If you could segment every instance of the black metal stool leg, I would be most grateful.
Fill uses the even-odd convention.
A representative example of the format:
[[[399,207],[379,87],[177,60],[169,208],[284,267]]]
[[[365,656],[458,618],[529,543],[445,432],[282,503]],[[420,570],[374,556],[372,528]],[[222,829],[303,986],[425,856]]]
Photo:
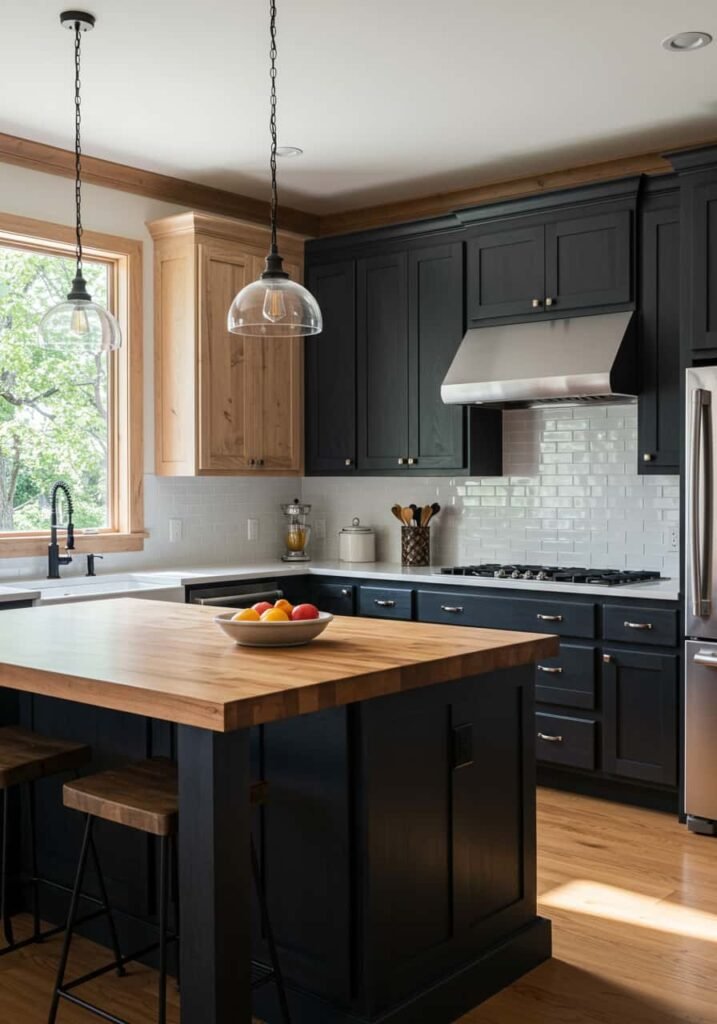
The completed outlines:
[[[180,914],[179,881],[178,844],[178,840],[175,835],[171,841],[172,863],[172,896],[174,904],[174,932],[176,936],[180,936]],[[181,958],[179,954],[179,948],[177,945],[176,966],[176,987],[179,992],[180,986],[180,964]]]
[[[60,1000],[60,990],[64,981],[72,938],[74,928],[77,915],[78,903],[86,867],[88,854],[91,844],[93,819],[91,815],[87,815],[86,824],[76,876],[71,898],[65,934],[48,1019],[48,1024],[55,1024]]]
[[[265,935],[274,976],[281,1013],[284,1024],[291,1024],[289,1008],[274,937],[269,917],[263,874],[260,869],[256,848],[252,837],[251,844],[251,856],[252,868],[258,899],[263,930]]]
[[[109,901],[106,886],[93,836],[90,833],[89,845],[100,892],[101,902],[107,918],[113,952],[115,957],[117,977],[126,977],[126,971],[122,963],[122,957],[113,914]]]
[[[35,790],[33,782],[28,782],[27,790],[28,839],[30,844],[32,900],[33,922],[33,939],[37,942],[42,941],[40,931],[40,922],[38,868],[36,837],[36,827]]]
[[[8,908],[8,880],[9,870],[8,859],[9,837],[9,795],[7,789],[4,789],[2,795],[3,801],[2,824],[2,850],[0,860],[0,917],[2,917],[4,935],[8,946],[14,946],[14,936]]]
[[[159,994],[158,1024],[166,1024],[166,1018],[167,960],[166,953],[168,918],[169,886],[169,836],[161,836],[159,840],[160,850],[159,905]]]

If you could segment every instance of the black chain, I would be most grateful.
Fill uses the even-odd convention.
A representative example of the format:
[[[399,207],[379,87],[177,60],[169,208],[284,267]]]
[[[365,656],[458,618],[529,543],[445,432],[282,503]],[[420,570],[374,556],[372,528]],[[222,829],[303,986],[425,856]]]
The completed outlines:
[[[82,274],[83,251],[82,244],[82,237],[83,231],[81,213],[81,101],[80,91],[81,41],[82,32],[80,23],[76,21],[75,26],[75,187],[76,209],[76,259],[78,277]]]
[[[276,42],[276,0],[270,0],[270,33],[271,37],[270,52],[271,69],[270,74],[271,85],[270,98],[270,114],[271,156],[270,160],[272,192],[271,201],[271,251],[275,253],[277,249],[277,219],[278,197],[276,168],[277,134],[276,109],[277,104],[276,87],[276,59],[277,55]]]

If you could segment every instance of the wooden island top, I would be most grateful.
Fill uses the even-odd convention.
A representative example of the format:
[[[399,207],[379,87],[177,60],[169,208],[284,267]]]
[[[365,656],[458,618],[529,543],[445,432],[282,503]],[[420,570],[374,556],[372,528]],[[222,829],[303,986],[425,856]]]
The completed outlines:
[[[125,598],[5,611],[0,618],[0,687],[58,698],[221,732],[225,732],[425,686],[530,663],[558,653],[558,640],[555,636],[488,629],[338,616],[318,639],[305,647],[260,649],[235,646],[214,624],[215,609],[156,601]]]

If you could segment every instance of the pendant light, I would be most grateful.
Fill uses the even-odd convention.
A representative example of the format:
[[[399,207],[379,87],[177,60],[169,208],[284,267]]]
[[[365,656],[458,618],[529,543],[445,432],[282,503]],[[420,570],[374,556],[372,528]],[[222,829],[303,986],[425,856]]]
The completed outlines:
[[[95,24],[94,16],[86,12],[70,10],[60,14],[60,22],[66,28],[74,32],[75,100],[75,191],[76,213],[76,271],[67,300],[52,307],[43,317],[40,324],[40,332],[43,343],[48,347],[65,349],[69,352],[79,349],[97,354],[118,349],[121,345],[121,331],[116,318],[104,307],[92,301],[83,274],[83,261],[81,199],[81,105],[80,85],[81,45],[82,34],[91,30]]]
[[[282,266],[283,262],[277,247],[277,210],[278,204],[276,166],[277,153],[276,92],[276,0],[270,0],[270,72],[271,196],[271,247],[260,279],[244,287],[236,296],[229,310],[227,322],[228,330],[233,333],[257,337],[296,337],[318,334],[322,329],[322,315],[317,301],[309,291],[299,284],[290,280]]]

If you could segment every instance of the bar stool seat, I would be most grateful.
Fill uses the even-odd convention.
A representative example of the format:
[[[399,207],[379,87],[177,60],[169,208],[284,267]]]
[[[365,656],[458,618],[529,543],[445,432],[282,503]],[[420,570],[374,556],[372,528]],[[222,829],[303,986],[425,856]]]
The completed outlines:
[[[67,925],[48,1022],[54,1024],[61,999],[65,999],[105,1019],[120,1024],[126,1023],[75,995],[74,990],[85,982],[114,969],[122,975],[125,964],[159,948],[159,1024],[166,1021],[166,943],[179,940],[178,909],[174,933],[168,930],[168,884],[170,843],[174,853],[174,880],[176,885],[176,838],[179,814],[177,765],[168,759],[157,758],[131,764],[65,783],[63,790],[64,805],[86,815],[86,828]],[[156,836],[159,842],[159,941],[133,954],[121,955],[92,836],[92,826],[96,818]],[[66,982],[65,975],[71,942],[76,923],[77,900],[81,889],[88,853],[93,854],[111,930],[115,955],[113,961],[83,977]],[[263,929],[269,951],[271,968],[252,962],[253,988],[272,981],[276,983],[280,1007],[285,1024],[290,1024],[289,1010],[268,914],[264,881],[255,847],[251,841],[251,861]],[[250,786],[250,801],[253,806],[264,804],[268,786],[262,781]]]
[[[46,737],[19,726],[0,726],[0,790],[24,783],[33,782],[41,778],[77,769],[89,760],[91,751],[88,746],[68,741]]]
[[[4,956],[30,944],[58,934],[63,929],[55,927],[42,931],[40,925],[39,884],[61,889],[66,887],[38,875],[35,830],[35,796],[34,785],[38,780],[78,769],[91,758],[90,746],[70,741],[48,737],[19,726],[2,726],[0,730],[0,792],[2,796],[2,841],[0,851],[0,916],[6,944],[0,950],[0,956]],[[33,886],[33,931],[30,937],[19,941],[15,940],[8,904],[10,821],[9,808],[10,790],[21,786],[27,798],[25,802],[29,847],[31,862],[31,876],[20,878],[23,884]]]

